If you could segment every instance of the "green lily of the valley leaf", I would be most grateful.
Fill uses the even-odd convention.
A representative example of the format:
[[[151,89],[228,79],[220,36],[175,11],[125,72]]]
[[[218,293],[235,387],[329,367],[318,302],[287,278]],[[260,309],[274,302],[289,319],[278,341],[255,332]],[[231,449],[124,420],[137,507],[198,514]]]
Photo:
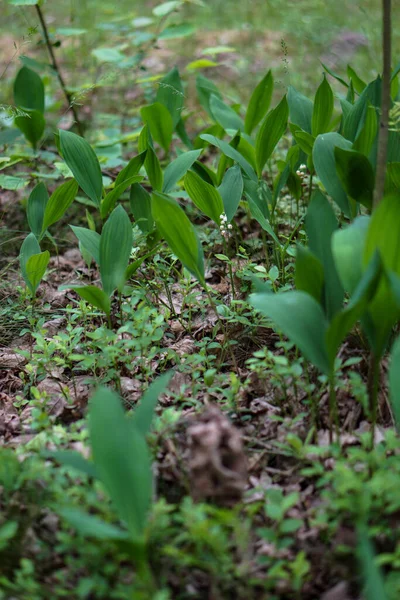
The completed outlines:
[[[90,401],[89,420],[90,439],[95,466],[103,483],[111,498],[120,518],[125,522],[133,540],[142,541],[152,498],[153,486],[150,456],[144,437],[139,433],[132,432],[132,427],[127,418],[120,399],[113,391],[101,387]]]
[[[251,305],[273,321],[277,328],[283,332],[292,342],[296,344],[306,358],[324,373],[329,375],[331,368],[325,344],[325,335],[328,327],[328,323],[321,307],[309,294],[301,291],[291,291],[279,294],[267,293],[252,294],[249,299]]]
[[[207,112],[211,118],[212,114],[210,106],[210,99],[213,94],[222,100],[222,97],[217,87],[213,81],[202,75],[198,75],[196,79],[196,85],[197,93],[200,103]]]
[[[178,181],[182,178],[197,159],[201,153],[201,149],[197,150],[193,150],[180,155],[180,156],[170,163],[165,170],[164,174],[163,193],[167,193],[171,192]]]
[[[94,306],[109,316],[111,308],[110,299],[106,292],[97,287],[93,285],[86,286],[73,286],[69,288],[76,291],[79,296],[90,304]]]
[[[296,90],[293,86],[289,86],[287,98],[288,99],[290,122],[300,127],[304,131],[311,134],[313,107],[313,102],[308,98]]]
[[[171,144],[174,127],[172,118],[166,106],[158,102],[151,105],[143,107],[140,112],[143,120],[148,126],[151,132],[152,138],[167,152]]]
[[[219,148],[224,155],[238,163],[246,175],[252,180],[257,182],[258,178],[252,167],[244,157],[227,142],[216,137],[208,134],[199,135],[201,139]]]
[[[224,211],[223,201],[219,192],[215,187],[205,182],[202,178],[190,170],[186,175],[184,181],[185,188],[192,201],[198,208],[218,225],[220,225],[220,219],[221,215]]]
[[[170,371],[158,377],[151,383],[149,387],[144,393],[139,403],[133,412],[132,423],[136,430],[144,437],[150,432],[152,422],[156,406],[160,395],[164,392],[172,377],[173,373],[174,372]]]
[[[55,509],[57,513],[82,535],[103,541],[108,541],[112,540],[117,541],[129,541],[130,537],[127,532],[97,517],[79,509],[66,506],[68,507],[56,507]]]
[[[45,105],[45,93],[43,81],[39,75],[33,70],[25,66],[23,66],[18,72],[14,82],[14,100],[15,106],[25,109],[36,111],[42,114],[44,113]]]
[[[318,136],[318,135],[327,131],[332,117],[334,105],[334,99],[332,90],[324,73],[324,78],[317,91],[315,97],[313,111],[312,115],[311,132],[314,137]]]
[[[271,157],[273,151],[286,130],[289,113],[289,109],[286,96],[286,94],[279,104],[271,111],[267,114],[260,127],[256,140],[256,153],[257,173],[260,178],[267,160]]]
[[[260,122],[268,111],[272,96],[274,84],[273,77],[270,70],[258,84],[254,90],[250,99],[247,110],[245,120],[245,127],[244,129],[246,133],[250,134]]]
[[[368,209],[372,209],[373,195],[375,184],[375,175],[371,164],[366,156],[360,152],[352,150],[347,150],[337,147],[334,150],[337,174],[344,188],[349,197],[363,205]]]
[[[46,205],[44,213],[41,234],[41,238],[48,228],[62,217],[68,208],[73,202],[78,191],[78,183],[73,179],[66,181],[57,188],[50,197]]]
[[[25,137],[30,143],[35,150],[37,145],[43,134],[45,129],[45,120],[43,114],[39,111],[35,110],[31,110],[25,109],[26,115],[28,116],[20,116],[16,117],[14,121],[16,125],[24,135]]]
[[[230,107],[224,103],[220,97],[213,94],[211,94],[210,100],[210,104],[209,104],[212,115],[216,122],[220,124],[225,130],[244,131],[244,122],[236,112]]]
[[[315,299],[320,304],[322,304],[323,297],[324,271],[321,261],[307,248],[299,244],[297,245],[295,275],[295,283],[296,289],[307,293]]]
[[[50,259],[50,255],[48,251],[35,254],[29,256],[25,262],[23,270],[24,279],[33,297],[46,271]],[[21,261],[26,259],[21,254]]]
[[[363,252],[370,220],[370,216],[359,216],[348,226],[339,230],[334,231],[332,238],[332,252],[337,272],[343,287],[351,296],[362,278],[363,272]]]
[[[158,89],[156,97],[156,102],[165,106],[168,110],[172,119],[173,127],[175,129],[181,119],[181,115],[184,103],[184,94],[182,82],[179,73],[178,69],[175,67],[161,79],[158,84]]]
[[[125,181],[137,175],[144,163],[146,156],[147,151],[146,150],[141,153],[130,160],[128,164],[121,170],[117,177],[115,181],[115,187],[121,184]]]
[[[205,285],[204,272],[204,259],[202,249],[193,226],[184,211],[174,200],[163,194],[153,193],[152,198],[152,213],[156,226],[162,237],[166,240],[172,251],[186,268],[199,280],[202,285]]]
[[[46,186],[41,182],[34,187],[28,199],[27,208],[27,215],[28,223],[32,232],[38,237],[40,236],[42,229],[44,215],[46,206],[49,198]]]
[[[110,297],[116,289],[121,290],[125,282],[125,273],[129,260],[132,247],[132,226],[128,215],[120,204],[111,214],[104,226],[101,234],[99,252],[99,265],[102,284],[104,292]]]
[[[132,185],[130,193],[130,207],[136,223],[142,232],[146,234],[150,232],[154,229],[154,220],[152,215],[151,202],[151,196],[144,187],[138,183]]]
[[[93,149],[85,139],[69,131],[59,130],[59,141],[61,153],[64,160],[81,188],[94,203],[99,206],[101,201],[103,188],[101,168],[97,157]]]
[[[142,182],[143,177],[137,175],[127,179],[126,179],[121,183],[115,186],[111,191],[106,194],[101,203],[100,210],[101,219],[105,219],[108,215],[115,207],[117,201],[125,191],[129,187],[136,183]]]
[[[238,207],[243,193],[243,187],[244,187],[242,174],[239,166],[235,165],[226,171],[221,184],[218,189],[223,202],[224,210],[228,222],[231,221],[236,213]]]
[[[71,229],[78,239],[83,248],[87,251],[98,265],[100,261],[100,242],[101,236],[95,231],[86,228],[75,226],[70,225]]]

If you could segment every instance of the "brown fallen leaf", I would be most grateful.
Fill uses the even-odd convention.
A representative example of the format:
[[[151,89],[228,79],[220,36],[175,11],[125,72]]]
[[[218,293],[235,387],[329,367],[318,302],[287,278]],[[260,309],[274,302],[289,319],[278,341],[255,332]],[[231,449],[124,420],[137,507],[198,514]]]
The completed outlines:
[[[211,499],[225,505],[231,505],[240,499],[247,484],[247,462],[244,452],[241,436],[239,432],[217,406],[211,404],[195,421],[188,429],[188,433],[190,449],[189,470],[189,475],[192,497],[196,500]]]

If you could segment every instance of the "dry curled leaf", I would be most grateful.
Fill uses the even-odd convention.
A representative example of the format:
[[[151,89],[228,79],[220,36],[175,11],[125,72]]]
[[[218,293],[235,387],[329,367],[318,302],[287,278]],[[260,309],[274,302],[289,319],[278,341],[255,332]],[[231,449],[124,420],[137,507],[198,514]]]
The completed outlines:
[[[204,411],[188,429],[190,451],[189,472],[192,497],[196,500],[212,499],[222,504],[230,505],[239,500],[247,484],[247,463],[240,433],[218,407],[211,405]]]

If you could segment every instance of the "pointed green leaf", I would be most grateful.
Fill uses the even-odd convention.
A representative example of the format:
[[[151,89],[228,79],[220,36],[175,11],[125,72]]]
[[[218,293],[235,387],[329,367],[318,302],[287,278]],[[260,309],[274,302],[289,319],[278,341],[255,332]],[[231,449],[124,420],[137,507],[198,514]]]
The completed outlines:
[[[16,106],[25,109],[29,109],[40,113],[44,113],[45,105],[45,92],[43,82],[39,75],[33,70],[25,66],[18,71],[18,72],[14,82],[14,102]]]
[[[200,177],[190,170],[186,175],[184,181],[185,188],[193,203],[205,214],[219,226],[221,221],[220,217],[224,210],[223,202],[219,191],[214,187],[206,182]]]
[[[181,115],[184,103],[184,94],[181,80],[178,69],[175,67],[159,81],[159,85],[156,97],[156,102],[160,103],[166,107],[171,115],[174,130],[181,118]]]
[[[199,137],[220,149],[223,154],[238,163],[247,176],[254,181],[258,181],[257,175],[251,165],[245,160],[243,156],[228,143],[212,135],[204,134]]]
[[[74,290],[80,297],[90,304],[102,311],[108,316],[110,315],[111,306],[109,297],[104,291],[97,287],[93,285],[86,286],[74,286],[70,288]]]
[[[334,150],[337,173],[347,195],[355,201],[363,204],[367,209],[372,209],[373,195],[375,183],[375,177],[373,169],[367,157],[362,153],[351,150],[347,150],[337,147]]]
[[[137,175],[144,163],[147,151],[145,151],[131,159],[127,165],[121,170],[117,177],[115,181],[115,187],[122,183],[126,180]]]
[[[367,600],[388,600],[388,595],[386,594],[383,575],[379,566],[377,565],[373,547],[368,536],[367,528],[365,526],[359,527],[358,538],[358,550],[365,587],[363,597]]]
[[[49,227],[60,219],[74,200],[78,190],[78,185],[74,178],[66,181],[57,188],[50,197],[46,205],[42,224],[41,237]]]
[[[120,204],[111,214],[103,228],[100,241],[99,258],[99,265],[102,284],[104,292],[110,297],[117,288],[120,291],[125,282],[125,273],[132,248],[132,228],[130,220],[126,212]]]
[[[27,217],[30,228],[37,238],[39,236],[42,230],[43,220],[46,206],[49,198],[46,186],[41,182],[34,187],[28,199],[27,208]]]
[[[61,154],[67,165],[70,169],[79,185],[82,189],[93,202],[99,206],[101,201],[103,188],[101,168],[97,157],[93,149],[85,139],[69,131],[59,130],[59,139]]]
[[[351,142],[350,142],[337,133],[332,132],[330,133],[322,134],[317,137],[314,144],[312,157],[314,166],[317,174],[329,195],[337,203],[339,207],[348,218],[352,216],[351,207],[345,191],[336,172],[336,164],[334,152],[335,147],[351,150]]]
[[[38,254],[35,254],[29,257],[26,263],[26,276],[29,283],[28,287],[33,295],[35,295],[37,289],[46,271],[50,258],[50,254],[47,250]]]
[[[276,108],[270,111],[262,123],[256,139],[256,151],[257,173],[260,178],[264,167],[278,143],[285,132],[287,125],[289,111],[286,94]]]
[[[30,257],[36,254],[40,254],[41,250],[40,246],[37,239],[33,233],[30,233],[25,239],[21,247],[19,256],[21,272],[26,285],[30,290],[30,284],[27,272],[27,263]]]
[[[143,177],[137,175],[127,179],[126,179],[121,183],[115,186],[111,191],[106,194],[101,203],[100,210],[101,219],[105,219],[108,215],[114,208],[117,201],[126,190],[126,189],[134,184],[142,181]]]
[[[293,136],[296,142],[299,146],[308,156],[312,156],[313,147],[315,139],[312,135],[306,132],[299,129],[294,129],[294,125],[290,127]]]
[[[313,110],[313,104],[311,100],[296,90],[293,86],[289,86],[287,96],[289,108],[290,121],[307,133],[311,134],[311,125]]]
[[[298,243],[296,255],[295,284],[297,290],[300,290],[305,292],[311,296],[320,304],[322,304],[323,295],[324,273],[323,267],[321,261],[307,248],[299,244]]]
[[[258,83],[251,96],[248,106],[245,119],[245,132],[250,134],[263,118],[268,111],[272,96],[274,84],[273,77],[271,71],[269,70],[262,80]]]
[[[157,227],[162,237],[166,240],[172,251],[187,269],[199,280],[202,285],[205,285],[204,274],[204,261],[202,249],[193,226],[183,210],[174,200],[163,194],[153,193],[152,198],[152,213]]]
[[[325,344],[325,335],[328,325],[322,309],[315,299],[303,291],[292,291],[278,294],[268,293],[258,293],[250,295],[249,301],[251,305],[273,321],[277,328],[285,334],[291,341],[297,345],[306,358],[325,374],[330,374],[330,365]]]
[[[352,80],[355,91],[359,94],[361,94],[366,87],[367,84],[359,77],[353,68],[349,65],[347,65],[347,74],[348,78]]]
[[[151,195],[138,183],[132,185],[130,193],[130,207],[136,223],[142,232],[146,234],[154,229],[154,220],[152,215],[151,202]]]
[[[35,150],[38,143],[42,136],[44,132],[45,126],[45,120],[42,113],[36,110],[26,110],[27,116],[20,116],[16,117],[14,121],[16,125],[24,135],[25,137],[30,143]]]
[[[127,541],[130,539],[128,533],[115,526],[77,508],[73,508],[68,506],[69,507],[56,507],[55,510],[65,521],[77,530],[80,535],[91,537],[95,539],[104,541],[115,540],[120,540]]]
[[[376,139],[378,130],[378,124],[377,109],[369,104],[368,103],[366,111],[364,124],[353,145],[353,149],[362,153],[368,157]]]
[[[334,105],[334,99],[332,90],[327,80],[325,74],[323,80],[318,89],[315,96],[312,118],[312,129],[311,133],[315,137],[322,133],[325,133],[328,129],[332,117]]]
[[[172,118],[166,106],[158,102],[151,105],[143,107],[140,112],[143,120],[148,126],[155,141],[157,141],[164,150],[168,152],[172,139],[174,126]]]
[[[197,150],[193,150],[180,155],[180,156],[170,163],[165,170],[164,174],[163,193],[170,193],[178,181],[185,175],[188,170],[198,158],[201,153],[201,149]]]
[[[232,220],[235,215],[243,193],[243,187],[244,187],[242,174],[239,166],[235,165],[226,171],[221,184],[218,189],[223,202],[224,210],[228,223]]]
[[[363,275],[363,252],[369,224],[371,218],[367,216],[359,216],[348,226],[339,230],[334,231],[332,238],[332,251],[336,269],[343,287],[349,294],[353,294]]]
[[[210,101],[211,95],[214,95],[221,99],[223,99],[217,87],[213,81],[202,75],[198,75],[196,79],[196,88],[200,103],[207,112],[211,118],[212,114],[210,106]]]
[[[151,503],[153,485],[149,452],[143,436],[138,433],[132,432],[132,428],[124,412],[120,398],[113,391],[101,387],[90,401],[89,420],[90,439],[95,466],[117,510],[120,517],[126,524],[132,537],[136,540],[142,539]]]
[[[221,125],[225,130],[244,131],[244,125],[243,121],[235,111],[230,107],[223,102],[221,98],[213,94],[211,94],[209,106],[213,117],[215,121]]]
[[[71,229],[87,252],[92,256],[95,262],[99,265],[100,240],[101,236],[95,231],[86,228],[75,226],[70,225]]]
[[[163,172],[161,168],[159,160],[153,148],[152,147],[148,147],[146,156],[144,164],[148,178],[154,190],[161,191],[163,184]]]

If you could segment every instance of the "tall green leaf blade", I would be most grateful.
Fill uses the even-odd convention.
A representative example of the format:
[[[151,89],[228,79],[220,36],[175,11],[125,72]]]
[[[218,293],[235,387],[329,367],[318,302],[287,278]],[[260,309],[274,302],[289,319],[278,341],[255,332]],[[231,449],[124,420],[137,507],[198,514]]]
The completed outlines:
[[[46,271],[50,258],[50,254],[47,250],[38,254],[35,254],[29,257],[26,264],[26,276],[29,283],[29,288],[33,296],[34,295]]]
[[[92,256],[95,262],[99,265],[100,259],[100,242],[101,236],[95,231],[86,228],[75,226],[70,225],[71,229],[87,252]]]
[[[325,133],[328,129],[332,117],[334,105],[334,99],[332,90],[324,73],[324,78],[317,91],[315,97],[312,118],[311,134],[315,137],[322,133]]]
[[[285,334],[291,341],[297,345],[306,358],[325,374],[330,374],[330,365],[325,344],[325,335],[328,325],[322,309],[315,299],[303,291],[291,291],[279,294],[267,293],[258,293],[250,295],[249,301],[251,305],[273,321],[277,328]]]
[[[349,65],[347,65],[347,74],[348,78],[352,80],[355,91],[359,94],[361,94],[366,87],[367,84],[359,77],[353,68]]]
[[[336,147],[347,149],[351,149],[351,142],[350,142],[337,133],[332,132],[330,133],[322,134],[317,137],[314,144],[312,157],[314,166],[318,176],[328,193],[347,217],[352,217],[351,207],[345,191],[336,171],[336,165],[334,152]]]
[[[332,238],[332,252],[337,272],[343,287],[349,294],[353,294],[363,275],[363,252],[369,224],[370,217],[366,216],[359,216],[348,226],[339,230],[334,231]]]
[[[125,282],[125,273],[132,248],[132,228],[130,220],[126,212],[120,204],[111,214],[103,228],[100,241],[99,258],[99,265],[102,284],[104,292],[110,297],[116,289],[120,290]]]
[[[239,166],[235,165],[226,171],[221,184],[218,189],[223,202],[224,210],[228,223],[232,220],[235,215],[242,196],[244,187],[242,174]]]
[[[161,191],[163,184],[163,179],[164,177],[159,160],[153,148],[152,147],[148,147],[146,156],[144,164],[148,178],[154,190]]]
[[[308,236],[310,249],[321,262],[324,270],[324,296],[323,300],[326,313],[329,320],[341,309],[344,295],[344,292],[338,276],[333,258],[331,243],[333,233],[338,229],[338,224],[332,208],[327,199],[321,192],[318,191],[313,194],[306,216],[306,229]]]
[[[20,130],[24,134],[25,138],[29,141],[33,148],[36,149],[37,145],[43,134],[45,129],[45,120],[42,113],[36,110],[26,110],[27,116],[19,116],[15,118],[14,123]]]
[[[184,102],[184,94],[181,80],[178,69],[175,66],[171,71],[164,76],[160,81],[156,97],[156,101],[164,105],[168,110],[172,118],[174,130],[180,120]]]
[[[311,296],[321,305],[323,298],[324,272],[321,261],[307,248],[299,244],[297,247],[296,257],[295,278],[295,283],[296,289],[305,292]]]
[[[93,202],[99,206],[101,201],[103,188],[101,168],[97,157],[93,149],[85,139],[69,131],[59,130],[59,140],[61,153],[67,165],[70,169],[79,185],[82,189]]]
[[[180,179],[185,175],[188,170],[198,158],[201,153],[201,149],[197,150],[193,150],[182,154],[169,164],[165,170],[164,174],[163,193],[169,193]]]
[[[27,208],[27,215],[28,223],[32,232],[33,232],[37,238],[41,234],[45,209],[49,198],[47,189],[43,182],[41,182],[34,187],[28,199]]]
[[[200,138],[217,147],[224,155],[238,163],[247,176],[254,181],[258,181],[257,176],[252,167],[244,157],[228,143],[212,135],[206,134],[202,134]]]
[[[389,600],[385,590],[384,580],[381,570],[376,563],[374,554],[374,550],[368,535],[366,526],[359,527],[358,538],[358,551],[363,577],[365,584],[365,588],[363,596],[366,600]]]
[[[288,99],[290,122],[298,126],[304,131],[311,135],[311,126],[313,110],[313,102],[308,98],[296,90],[293,86],[289,86],[287,98]]]
[[[225,130],[244,131],[244,125],[243,121],[237,113],[230,107],[223,102],[221,98],[211,93],[210,102],[210,109],[213,117],[215,121],[221,125]]]
[[[212,114],[210,106],[210,99],[213,94],[222,100],[222,97],[217,87],[213,81],[202,75],[198,75],[196,79],[196,84],[197,94],[199,98],[200,103],[207,112],[211,118]]]
[[[47,228],[59,220],[64,214],[68,208],[73,202],[78,191],[78,183],[73,179],[66,181],[57,188],[50,197],[46,205],[43,220],[41,233],[42,237]]]
[[[154,220],[152,215],[151,202],[151,196],[144,187],[138,183],[132,185],[130,193],[130,207],[136,223],[142,232],[146,234],[154,229]]]
[[[250,134],[260,122],[268,111],[271,101],[274,84],[273,77],[271,71],[269,70],[262,80],[258,83],[251,96],[248,106],[245,119],[245,125],[244,129],[246,133]]]
[[[143,536],[151,503],[153,485],[152,480],[151,463],[148,449],[143,436],[138,433],[135,435],[125,415],[120,398],[113,391],[101,387],[96,393],[90,402],[89,419],[90,440],[96,468],[117,510],[120,517],[126,524],[132,537],[136,540],[140,540]]]
[[[98,540],[105,541],[115,540],[118,541],[129,541],[129,536],[127,532],[97,517],[82,510],[68,506],[63,507],[56,507],[56,512],[72,526],[78,531],[80,535],[91,537]]]
[[[31,287],[27,272],[27,263],[30,257],[36,254],[40,254],[41,250],[40,246],[37,239],[33,233],[30,233],[25,239],[21,246],[19,258],[21,271],[25,283],[30,290]]]
[[[44,113],[45,105],[45,93],[43,81],[39,75],[33,70],[25,66],[18,71],[18,72],[14,82],[14,102],[17,107],[37,111],[40,113]]]
[[[74,286],[70,288],[76,292],[80,297],[90,304],[102,311],[108,316],[110,315],[111,306],[109,297],[104,291],[97,287],[93,285],[86,286]]]
[[[143,107],[140,112],[143,120],[148,126],[155,141],[157,141],[166,152],[168,151],[172,140],[174,125],[171,115],[167,107],[159,102],[156,102],[151,105]]]
[[[117,185],[110,191],[106,195],[101,202],[100,211],[101,218],[105,219],[108,215],[115,207],[117,201],[126,190],[126,189],[134,184],[142,181],[143,177],[137,175],[127,179],[126,179],[121,183]]]
[[[153,193],[152,198],[152,213],[158,230],[163,238],[166,240],[172,251],[187,269],[199,280],[202,285],[205,285],[204,272],[204,261],[202,249],[192,224],[183,210],[174,200],[163,194]]]
[[[267,115],[262,123],[256,139],[256,153],[257,173],[260,178],[263,170],[263,169],[267,161],[286,130],[289,113],[289,110],[286,95],[285,95],[279,104]]]
[[[138,175],[139,172],[144,163],[146,156],[147,151],[146,150],[138,155],[132,158],[129,162],[120,172],[117,177],[115,181],[115,187],[134,176]]]
[[[198,208],[218,225],[220,225],[221,219],[220,220],[221,215],[224,211],[223,201],[219,192],[216,188],[206,182],[200,177],[190,170],[186,175],[184,181],[185,188],[191,199]]]
[[[362,152],[365,156],[369,156],[376,140],[378,129],[378,122],[377,109],[371,105],[367,105],[364,124],[355,141],[354,140],[353,149],[357,151]]]
[[[375,175],[371,164],[366,156],[360,152],[352,150],[347,150],[337,147],[335,147],[334,152],[337,173],[347,195],[355,201],[363,204],[367,209],[372,209],[373,195],[375,184]]]

